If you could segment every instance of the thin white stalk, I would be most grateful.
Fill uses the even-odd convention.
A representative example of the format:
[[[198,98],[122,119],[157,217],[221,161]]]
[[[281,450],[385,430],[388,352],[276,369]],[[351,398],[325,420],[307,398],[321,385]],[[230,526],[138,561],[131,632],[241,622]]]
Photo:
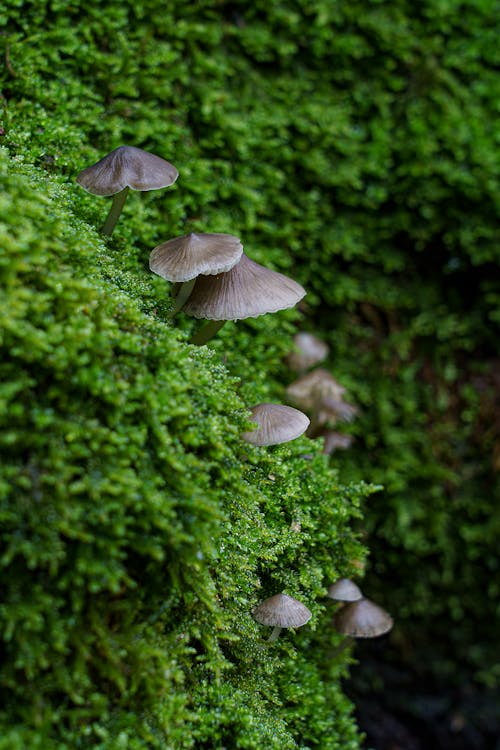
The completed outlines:
[[[127,197],[130,188],[126,187],[124,189],[114,195],[110,210],[101,231],[103,235],[111,236],[119,218]]]
[[[197,345],[202,345],[206,343],[214,337],[223,326],[227,322],[223,320],[214,321],[210,321],[203,327],[191,338],[190,343]]]
[[[282,629],[280,626],[275,626],[268,640],[269,642],[277,640],[279,636]]]
[[[181,283],[180,288],[175,298],[174,305],[171,315],[173,316],[180,311],[190,296],[196,282],[196,277],[188,281]]]

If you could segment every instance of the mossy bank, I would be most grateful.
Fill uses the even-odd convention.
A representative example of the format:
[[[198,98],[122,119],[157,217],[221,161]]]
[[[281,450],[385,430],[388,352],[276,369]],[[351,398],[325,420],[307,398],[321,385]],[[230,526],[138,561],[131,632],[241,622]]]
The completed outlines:
[[[500,293],[498,282],[498,150],[495,142],[497,23],[493,2],[350,3],[138,2],[7,2],[0,9],[2,178],[1,211],[3,296],[2,447],[3,579],[5,583],[2,748],[54,747],[357,747],[359,740],[337,683],[344,664],[323,661],[333,641],[323,598],[330,576],[354,573],[350,563],[363,555],[352,526],[367,533],[372,555],[366,585],[398,620],[396,644],[407,660],[441,678],[495,684],[499,446],[497,376]],[[168,325],[168,285],[148,272],[147,255],[157,243],[190,231],[236,233],[253,259],[293,276],[309,290],[302,309],[227,327],[208,353],[185,344],[194,324],[181,314],[176,329]],[[247,425],[245,408],[265,399],[280,401],[291,375],[281,362],[295,328],[304,324],[330,342],[332,368],[362,411],[349,430],[356,438],[353,449],[333,458],[338,474],[305,438],[278,450],[243,448],[237,435]],[[73,184],[77,172],[122,143],[147,148],[177,165],[180,180],[165,192],[130,196],[112,241],[97,236],[109,206]],[[254,603],[277,588],[302,599],[314,610],[311,624],[278,642],[275,651],[261,648],[264,636],[249,614]],[[364,517],[355,522],[366,480],[386,487],[364,504]],[[289,529],[298,513],[301,532]]]

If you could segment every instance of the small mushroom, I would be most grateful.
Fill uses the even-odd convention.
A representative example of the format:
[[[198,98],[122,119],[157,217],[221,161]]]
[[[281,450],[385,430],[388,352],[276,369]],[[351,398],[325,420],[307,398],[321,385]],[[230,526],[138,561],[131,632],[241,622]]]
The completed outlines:
[[[324,438],[324,443],[323,454],[330,455],[338,449],[348,449],[352,444],[353,440],[352,436],[329,430],[322,432],[320,436]]]
[[[341,400],[346,390],[325,368],[318,368],[317,369],[303,376],[288,386],[286,390],[289,398],[296,406],[308,410],[314,409],[318,396],[323,397],[329,397],[336,400]]]
[[[311,423],[307,433],[310,438],[317,437],[321,426],[328,422],[334,424],[339,420],[350,421],[358,411],[356,407],[342,400],[345,390],[328,371],[320,367],[304,376],[288,386],[287,393],[290,400],[301,408],[308,409],[312,412]]]
[[[112,205],[102,230],[102,234],[111,235],[115,227],[130,189],[137,191],[146,191],[164,188],[174,184],[179,174],[175,166],[162,158],[138,148],[130,146],[120,146],[104,157],[99,161],[80,172],[76,180],[84,189],[93,194],[100,196],[113,196]]]
[[[306,431],[310,421],[308,417],[300,411],[292,407],[278,404],[263,403],[252,408],[250,420],[257,424],[257,429],[245,432],[241,434],[242,439],[255,445],[260,446],[276,445],[296,439]]]
[[[329,586],[328,591],[328,597],[336,601],[345,602],[352,602],[360,600],[363,596],[361,591],[357,585],[354,582],[347,578],[341,578]]]
[[[362,598],[346,605],[334,615],[333,621],[337,631],[345,635],[357,638],[368,638],[381,636],[391,630],[393,623],[392,617],[382,608],[369,599]]]
[[[322,361],[328,356],[329,348],[327,344],[311,333],[305,332],[298,332],[293,338],[294,350],[287,356],[286,361],[292,371],[303,372]]]
[[[229,272],[207,276],[198,276],[191,294],[184,306],[184,312],[196,318],[204,318],[211,321],[192,338],[191,343],[204,344],[213,337],[226,321],[257,317],[267,313],[274,312],[294,306],[306,293],[302,286],[288,277],[265,267],[253,261],[243,252],[240,260]]]
[[[349,422],[353,420],[358,411],[357,407],[350,404],[341,399],[334,399],[328,396],[318,398],[317,410],[318,409],[317,419],[319,424],[323,424],[330,422],[334,424],[338,421],[342,421]]]
[[[334,399],[328,396],[322,395],[318,392],[312,413],[311,420],[311,424],[308,430],[308,436],[312,438],[321,436],[321,428],[328,424],[332,426],[341,421],[351,421],[358,412],[356,407],[340,399]]]
[[[151,271],[170,281],[181,284],[176,297],[173,313],[179,312],[192,292],[196,279],[200,275],[215,275],[229,271],[240,259],[243,251],[243,247],[239,238],[229,234],[217,233],[206,233],[198,234],[191,234],[171,239],[155,247],[150,255],[149,264]]]
[[[273,641],[277,639],[282,628],[286,628],[290,627],[295,628],[300,627],[307,623],[312,615],[309,609],[299,601],[283,593],[280,593],[267,599],[256,607],[253,611],[254,619],[261,624],[274,627],[269,640]]]

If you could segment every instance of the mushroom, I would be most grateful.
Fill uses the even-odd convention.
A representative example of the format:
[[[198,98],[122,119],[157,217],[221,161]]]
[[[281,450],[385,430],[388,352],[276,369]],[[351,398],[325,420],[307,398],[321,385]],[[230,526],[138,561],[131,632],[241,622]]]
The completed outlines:
[[[270,312],[274,312],[294,306],[306,293],[302,286],[288,277],[265,267],[253,261],[243,251],[240,261],[228,272],[215,275],[198,276],[190,296],[184,306],[184,313],[197,318],[204,318],[211,321],[192,338],[191,343],[204,344],[213,337],[226,321],[256,317]]]
[[[293,440],[304,433],[310,422],[309,418],[299,410],[285,405],[266,403],[252,407],[250,420],[257,424],[257,429],[242,433],[241,438],[252,444],[259,446],[275,445]]]
[[[253,618],[261,624],[274,627],[268,641],[273,641],[277,639],[282,628],[286,628],[290,627],[295,628],[300,627],[307,623],[312,615],[309,609],[299,601],[283,593],[280,593],[267,599],[257,606],[253,611]]]
[[[382,608],[369,599],[363,597],[346,605],[334,615],[333,621],[337,631],[345,635],[357,638],[368,638],[381,636],[391,630],[393,623],[392,617]]]
[[[299,332],[293,337],[294,349],[287,357],[286,360],[290,368],[297,372],[304,372],[314,365],[324,360],[328,356],[329,350],[328,345],[311,333],[305,332]]]
[[[290,400],[302,408],[308,409],[312,411],[311,423],[307,435],[312,438],[317,436],[319,428],[327,422],[335,422],[340,419],[349,422],[357,412],[357,408],[342,400],[346,389],[324,368],[319,368],[307,374],[288,386],[287,393]]]
[[[352,444],[353,440],[352,436],[333,431],[327,430],[328,431],[322,432],[320,436],[324,438],[324,443],[323,454],[330,455],[338,449],[348,449]]]
[[[357,585],[354,582],[347,578],[341,578],[329,586],[328,591],[328,597],[340,602],[352,602],[360,600],[363,596],[361,591]]]
[[[229,234],[215,233],[208,233],[198,234],[191,234],[171,239],[155,247],[150,255],[149,264],[151,271],[170,281],[181,284],[175,300],[173,315],[181,309],[192,292],[196,279],[200,275],[214,275],[227,272],[240,260],[243,251],[243,247],[239,238]]]
[[[175,166],[162,158],[138,148],[130,146],[120,146],[104,157],[99,161],[80,172],[76,180],[84,189],[93,194],[100,196],[113,196],[112,205],[102,230],[102,234],[111,235],[115,227],[130,189],[137,191],[146,191],[164,188],[174,184],[179,174]]]
[[[357,407],[350,404],[341,399],[334,399],[328,396],[318,397],[318,409],[317,418],[318,424],[324,424],[327,422],[345,421],[350,423],[358,412]]]
[[[346,390],[325,368],[318,368],[317,369],[303,376],[288,386],[286,390],[290,400],[301,408],[308,409],[314,409],[318,396],[325,397],[329,397],[336,400],[341,400]]]

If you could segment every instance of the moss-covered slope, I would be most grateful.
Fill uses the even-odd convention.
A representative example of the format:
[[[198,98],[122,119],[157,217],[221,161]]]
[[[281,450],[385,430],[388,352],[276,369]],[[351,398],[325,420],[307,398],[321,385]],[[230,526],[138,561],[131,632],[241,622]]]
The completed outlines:
[[[285,0],[276,3],[119,1],[102,2],[4,2],[0,11],[2,140],[13,159],[38,166],[36,192],[46,193],[46,176],[63,185],[72,184],[77,171],[124,142],[150,149],[175,163],[181,174],[176,186],[165,192],[131,196],[113,240],[107,246],[88,240],[80,222],[99,227],[109,205],[68,186],[61,194],[70,216],[60,220],[71,265],[100,288],[105,283],[122,292],[146,326],[165,322],[168,305],[165,283],[147,273],[147,254],[157,242],[188,231],[226,231],[240,235],[250,256],[296,277],[308,289],[303,320],[332,344],[330,365],[362,409],[351,430],[356,438],[353,450],[333,459],[345,480],[369,479],[386,486],[370,503],[362,525],[368,530],[373,561],[367,586],[385,599],[398,619],[400,651],[414,668],[456,680],[458,675],[494,684],[497,640],[499,494],[498,353],[500,294],[498,282],[498,153],[496,129],[499,78],[496,71],[498,21],[494,0],[367,3]],[[230,385],[223,371],[217,375],[233,406],[227,429],[235,436],[239,400],[279,399],[290,375],[280,363],[298,316],[288,312],[226,329],[214,345],[217,356],[190,353],[211,369],[221,360],[242,383]],[[187,398],[208,414],[214,391],[207,386]],[[112,387],[111,404],[121,419],[120,389]],[[188,417],[171,416],[174,435]],[[178,329],[188,331],[193,324],[181,314]],[[44,223],[52,221],[53,208],[42,210]],[[181,381],[187,384],[195,374],[184,369]],[[182,440],[197,440],[194,426]]]
[[[334,473],[306,438],[281,449],[255,449],[239,440],[239,431],[247,425],[245,404],[237,394],[238,384],[211,353],[188,345],[166,323],[140,311],[153,275],[127,273],[128,295],[111,278],[110,266],[123,267],[123,258],[74,214],[68,190],[8,159],[3,152],[0,172],[1,316],[1,414],[2,642],[0,747],[188,748],[193,747],[357,747],[356,731],[338,684],[342,661],[328,663],[328,651],[336,641],[325,605],[325,587],[334,577],[353,570],[352,561],[363,553],[349,526],[367,489],[339,487]],[[303,599],[315,613],[312,627],[269,648],[265,631],[251,619],[251,609],[261,599],[282,589]]]

